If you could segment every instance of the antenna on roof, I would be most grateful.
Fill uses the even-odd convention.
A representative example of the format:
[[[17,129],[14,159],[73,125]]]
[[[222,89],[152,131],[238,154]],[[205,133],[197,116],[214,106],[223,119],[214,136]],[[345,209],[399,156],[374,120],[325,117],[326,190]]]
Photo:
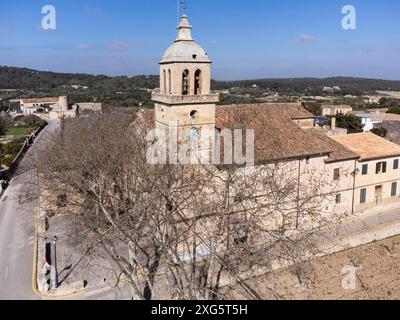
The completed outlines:
[[[183,15],[187,14],[188,6],[188,0],[177,0],[178,4],[178,22],[179,25],[180,20],[182,16]]]

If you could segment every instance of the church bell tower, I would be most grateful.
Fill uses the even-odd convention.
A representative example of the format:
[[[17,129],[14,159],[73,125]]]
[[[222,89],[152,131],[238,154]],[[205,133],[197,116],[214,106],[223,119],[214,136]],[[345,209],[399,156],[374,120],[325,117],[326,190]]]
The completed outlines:
[[[178,33],[176,41],[167,49],[160,63],[160,88],[152,93],[152,100],[155,104],[155,124],[157,129],[162,129],[169,133],[172,129],[178,133],[178,139],[198,142],[200,148],[207,149],[207,145],[209,138],[208,134],[215,131],[215,122],[216,104],[219,100],[219,94],[212,94],[210,89],[211,81],[211,65],[212,63],[204,49],[193,40],[191,34],[192,27],[189,23],[187,16],[183,14],[178,28]]]

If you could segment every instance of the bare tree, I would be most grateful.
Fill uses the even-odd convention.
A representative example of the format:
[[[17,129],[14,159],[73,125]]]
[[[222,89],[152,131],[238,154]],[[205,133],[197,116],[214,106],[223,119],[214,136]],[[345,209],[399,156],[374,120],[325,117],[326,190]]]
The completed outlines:
[[[321,209],[331,202],[336,186],[330,185],[327,190],[326,173],[307,170],[298,175],[298,168],[290,162],[265,163],[253,168],[230,166],[193,166],[149,165],[146,160],[146,124],[138,119],[137,114],[127,115],[106,114],[93,117],[66,121],[62,133],[56,131],[38,158],[37,163],[41,194],[47,208],[58,214],[68,214],[87,236],[85,240],[91,247],[101,247],[114,262],[121,275],[131,286],[133,299],[151,299],[166,296],[175,299],[223,299],[229,287],[239,285],[254,299],[261,298],[245,281],[256,265],[270,265],[275,259],[297,266],[302,266],[306,257],[318,253],[318,232],[341,218]]]

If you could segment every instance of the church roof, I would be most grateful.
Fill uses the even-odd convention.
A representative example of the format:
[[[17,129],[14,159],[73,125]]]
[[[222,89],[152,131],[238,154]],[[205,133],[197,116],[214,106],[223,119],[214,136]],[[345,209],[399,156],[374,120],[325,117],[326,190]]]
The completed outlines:
[[[278,113],[282,113],[286,116],[293,120],[308,119],[312,119],[316,117],[313,114],[307,110],[298,103],[261,103],[256,106],[269,108],[269,111]],[[231,107],[240,106],[241,108],[254,106],[256,104],[242,104],[238,105],[230,105],[225,107]]]
[[[316,137],[311,130],[304,130],[291,119],[306,115],[306,113],[293,106],[293,104],[252,104],[254,105],[222,106],[217,108],[216,119],[216,126],[221,129],[225,128],[232,129],[253,129],[255,137],[255,162],[257,163],[278,161],[317,156],[328,156],[335,150],[321,139]]]
[[[330,163],[347,160],[359,159],[361,157],[356,153],[352,151],[352,150],[341,144],[336,141],[330,137],[320,130],[314,129],[309,130],[315,138],[319,140],[325,145],[332,150],[332,152],[327,160],[325,160],[326,163]]]
[[[162,64],[166,63],[179,62],[190,62],[211,63],[210,59],[204,49],[192,39],[191,32],[192,27],[189,23],[186,15],[183,15],[178,28],[178,35],[175,43],[170,46],[166,51],[160,63]]]

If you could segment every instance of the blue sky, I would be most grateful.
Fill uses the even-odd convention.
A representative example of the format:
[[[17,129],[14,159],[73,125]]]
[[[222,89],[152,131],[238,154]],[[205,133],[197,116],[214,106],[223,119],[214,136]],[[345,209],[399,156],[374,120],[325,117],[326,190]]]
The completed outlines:
[[[193,28],[193,36],[206,50],[213,61],[213,78],[218,79],[245,79],[271,77],[302,77],[357,76],[400,80],[400,1],[395,0],[189,0],[188,16]],[[62,72],[82,72],[96,74],[121,75],[158,73],[158,62],[166,49],[176,38],[177,0],[62,0],[51,0],[47,2],[35,0],[0,0],[0,65],[19,66]],[[41,9],[46,4],[54,5],[57,11],[57,30],[45,31],[40,28],[42,18]],[[345,30],[341,27],[342,7],[348,4],[354,5],[357,10],[357,30]]]

